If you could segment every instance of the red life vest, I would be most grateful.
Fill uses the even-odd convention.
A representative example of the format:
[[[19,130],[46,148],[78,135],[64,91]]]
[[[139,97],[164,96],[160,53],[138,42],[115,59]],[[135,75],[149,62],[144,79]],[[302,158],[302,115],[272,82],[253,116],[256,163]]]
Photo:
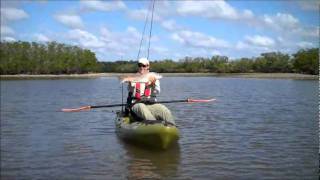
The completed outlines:
[[[150,84],[149,82],[143,83],[145,82],[131,82],[131,86],[133,87],[133,91],[132,95],[134,99],[138,101],[141,100],[142,97],[147,98],[147,99],[151,97],[151,89]]]

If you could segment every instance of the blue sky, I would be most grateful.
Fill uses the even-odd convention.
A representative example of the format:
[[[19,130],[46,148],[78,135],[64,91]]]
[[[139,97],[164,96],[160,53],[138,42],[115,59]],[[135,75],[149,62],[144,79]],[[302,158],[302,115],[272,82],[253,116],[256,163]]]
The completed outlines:
[[[202,1],[182,0],[176,1],[156,0],[155,5],[153,29],[149,56],[151,60],[159,60],[167,58],[175,60],[181,59],[187,56],[192,57],[210,57],[216,55],[228,56],[232,61],[242,57],[258,57],[261,53],[278,51],[291,54],[302,48],[311,48],[319,46],[319,1],[309,0],[268,0],[238,0],[226,1],[220,0]],[[80,1],[70,0],[66,1],[62,0],[48,1],[44,0],[28,1],[1,0],[1,41],[32,41],[44,43],[54,41],[82,47],[95,52],[99,61],[136,60],[144,24],[148,10],[151,1],[136,1],[132,0],[124,1],[106,1],[86,0]],[[149,25],[142,47],[141,56],[147,56],[148,33]]]

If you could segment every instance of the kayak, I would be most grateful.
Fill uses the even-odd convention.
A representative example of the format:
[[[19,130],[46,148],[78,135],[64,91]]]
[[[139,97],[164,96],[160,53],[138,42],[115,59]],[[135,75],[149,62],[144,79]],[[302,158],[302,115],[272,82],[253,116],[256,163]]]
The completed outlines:
[[[179,131],[176,125],[167,122],[159,121],[137,121],[131,116],[125,116],[122,112],[118,111],[117,115],[115,120],[116,132],[120,138],[128,142],[148,147],[159,149],[166,149],[178,141],[179,137]]]

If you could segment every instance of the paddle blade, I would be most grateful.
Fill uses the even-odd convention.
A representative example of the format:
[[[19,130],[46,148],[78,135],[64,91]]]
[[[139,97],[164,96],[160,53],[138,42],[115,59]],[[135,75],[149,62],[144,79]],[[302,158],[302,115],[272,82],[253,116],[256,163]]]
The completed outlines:
[[[186,101],[190,103],[203,102],[211,102],[217,100],[215,99],[189,99]]]
[[[66,108],[65,108],[60,111],[67,112],[77,112],[85,110],[90,110],[91,108],[91,106],[82,106],[84,107],[76,108],[72,108],[74,109],[70,108],[71,109]]]

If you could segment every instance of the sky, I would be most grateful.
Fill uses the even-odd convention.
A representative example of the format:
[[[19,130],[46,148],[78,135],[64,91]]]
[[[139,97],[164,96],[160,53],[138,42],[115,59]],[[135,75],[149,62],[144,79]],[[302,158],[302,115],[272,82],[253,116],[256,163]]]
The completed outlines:
[[[217,55],[226,56],[233,61],[243,57],[258,57],[261,53],[272,52],[279,52],[292,54],[301,49],[319,47],[319,1],[313,0],[234,0],[187,1],[155,0],[149,55],[149,60],[156,60],[171,59],[177,61],[186,57],[202,57],[209,58]],[[1,0],[1,41],[23,41],[45,43],[52,41],[73,45],[93,51],[99,61],[134,60],[138,58],[139,48],[141,43],[140,57],[147,57],[151,22],[152,1],[146,0],[114,0],[110,1],[86,0],[79,1],[73,0],[27,0]]]

